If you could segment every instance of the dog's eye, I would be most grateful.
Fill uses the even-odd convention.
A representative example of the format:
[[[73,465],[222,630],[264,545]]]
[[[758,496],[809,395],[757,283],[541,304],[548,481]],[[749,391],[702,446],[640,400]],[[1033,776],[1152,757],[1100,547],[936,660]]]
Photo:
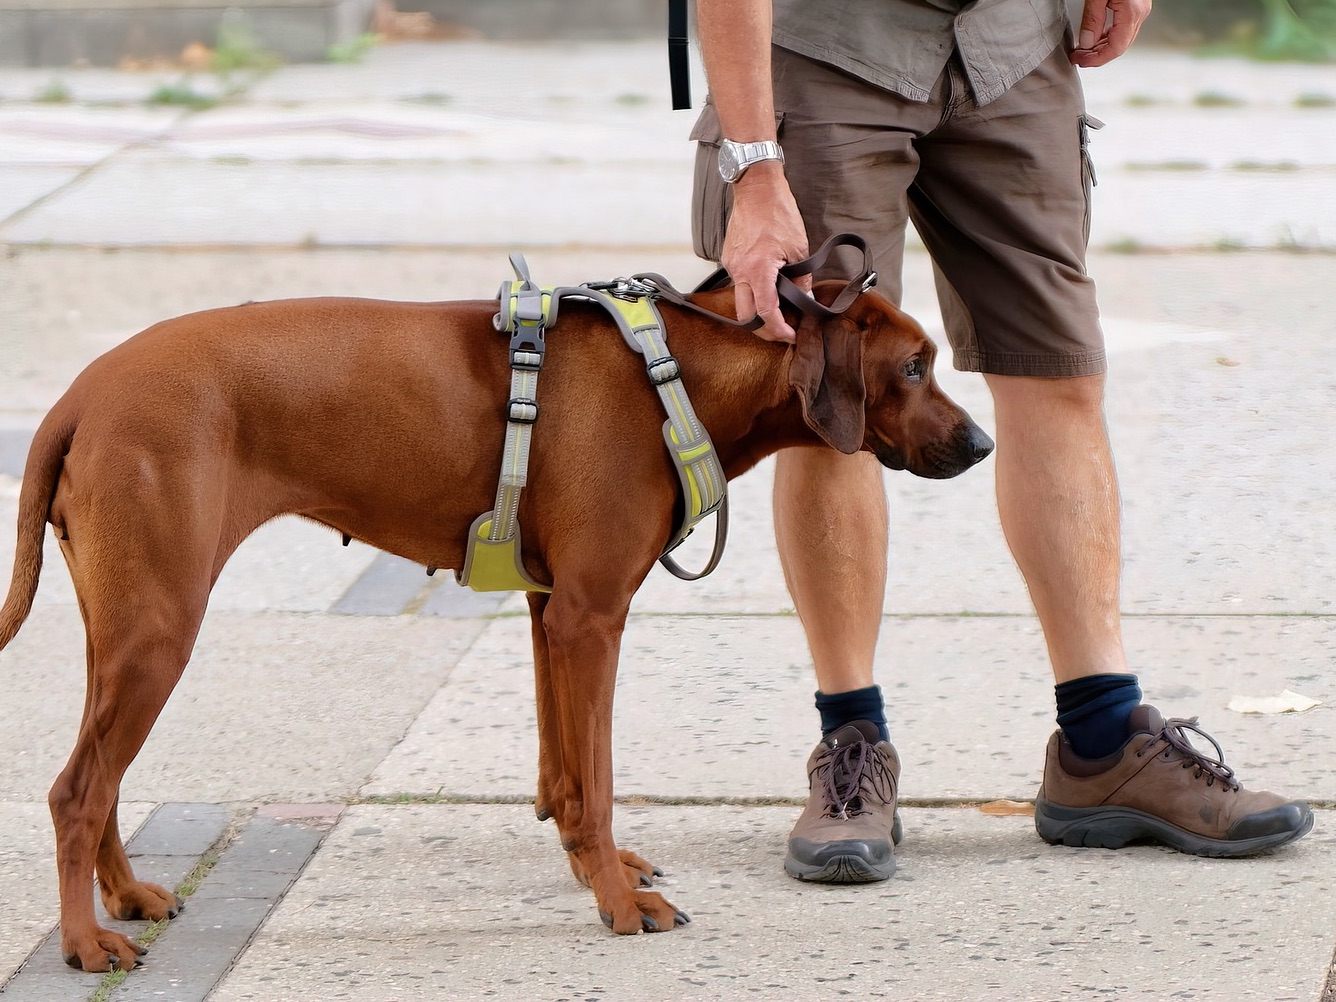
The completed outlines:
[[[910,383],[916,383],[921,382],[926,373],[926,367],[922,356],[915,356],[905,363],[903,372]]]

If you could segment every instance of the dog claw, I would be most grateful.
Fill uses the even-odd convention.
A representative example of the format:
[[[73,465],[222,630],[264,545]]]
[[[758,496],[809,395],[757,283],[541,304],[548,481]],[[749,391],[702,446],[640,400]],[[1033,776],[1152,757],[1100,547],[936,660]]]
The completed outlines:
[[[653,886],[653,880],[647,875],[642,873],[639,878],[640,887],[649,887]]]
[[[664,872],[661,868],[657,866],[652,866],[652,872],[653,876],[657,877],[661,877],[665,876]]]
[[[691,919],[685,912],[677,911],[674,917],[674,925],[679,927],[690,923]]]
[[[643,930],[647,932],[655,932],[659,930],[659,926],[656,920],[651,916],[642,914],[641,921]]]
[[[612,917],[609,913],[599,910],[598,914],[604,925],[611,929],[613,928],[613,922]]]
[[[538,821],[543,822],[549,820],[552,816],[551,812],[546,807],[540,807],[535,810],[535,814]]]

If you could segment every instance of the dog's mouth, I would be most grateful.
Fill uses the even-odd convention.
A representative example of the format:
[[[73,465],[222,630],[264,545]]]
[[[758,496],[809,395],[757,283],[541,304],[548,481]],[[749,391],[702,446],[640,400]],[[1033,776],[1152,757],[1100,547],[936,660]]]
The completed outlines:
[[[877,442],[872,450],[883,466],[893,470],[905,470],[924,479],[950,479],[958,476],[987,457],[993,451],[994,443],[988,435],[970,421],[956,427],[950,437],[929,443],[918,450],[917,454],[911,461],[901,449],[885,442]]]

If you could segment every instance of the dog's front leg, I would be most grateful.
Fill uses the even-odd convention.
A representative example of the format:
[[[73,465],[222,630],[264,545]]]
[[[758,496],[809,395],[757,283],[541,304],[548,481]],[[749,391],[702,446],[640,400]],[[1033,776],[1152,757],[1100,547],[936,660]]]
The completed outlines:
[[[563,811],[566,795],[562,782],[559,714],[553,688],[549,648],[543,617],[549,598],[543,593],[529,593],[534,653],[536,703],[539,743],[538,779],[534,811],[540,822],[555,818],[559,829],[565,830]],[[623,866],[623,876],[631,888],[652,886],[654,877],[663,875],[663,871],[630,850],[619,849],[618,854]],[[574,853],[567,853],[573,875],[586,886],[590,886],[590,878]]]
[[[546,750],[554,747],[560,759],[560,777],[548,793],[557,795],[551,807],[575,875],[593,889],[602,921],[619,934],[665,931],[690,920],[658,893],[633,888],[646,873],[625,860],[612,838],[612,707],[619,649],[627,612],[624,601],[615,609],[601,608],[588,600],[591,593],[575,589],[562,591],[559,585],[543,611],[552,710],[549,723],[556,722],[557,737],[539,740]],[[539,720],[543,721],[543,681],[539,678]],[[625,854],[652,872],[653,868],[633,854]]]

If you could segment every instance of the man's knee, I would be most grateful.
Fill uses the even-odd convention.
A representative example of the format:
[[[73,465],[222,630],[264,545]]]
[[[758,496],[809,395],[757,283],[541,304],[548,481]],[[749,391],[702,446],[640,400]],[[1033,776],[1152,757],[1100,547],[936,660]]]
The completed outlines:
[[[986,375],[985,379],[993,395],[1000,419],[1007,415],[1039,410],[1045,411],[1062,410],[1075,416],[1086,415],[1102,417],[1104,400],[1105,376],[1101,374],[1061,378],[1018,376]]]

